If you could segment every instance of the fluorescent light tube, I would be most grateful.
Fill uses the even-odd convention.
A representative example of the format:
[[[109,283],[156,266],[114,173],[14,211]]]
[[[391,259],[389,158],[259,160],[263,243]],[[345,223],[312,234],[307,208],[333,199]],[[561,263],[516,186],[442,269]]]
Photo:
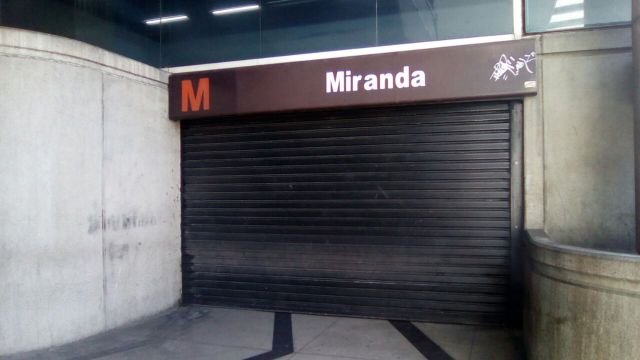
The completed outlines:
[[[260,5],[254,4],[252,5],[242,6],[229,8],[214,10],[210,11],[214,15],[223,15],[237,13],[256,10],[260,9]]]
[[[188,20],[188,16],[184,15],[176,15],[172,16],[169,16],[157,18],[147,20],[143,21],[148,25],[154,25],[172,22],[183,21]]]
[[[564,7],[575,5],[579,5],[584,3],[584,0],[556,0],[555,8],[559,8]]]
[[[555,23],[573,20],[583,19],[584,17],[584,12],[585,11],[582,10],[578,11],[568,12],[562,13],[553,14],[550,20],[550,23]]]

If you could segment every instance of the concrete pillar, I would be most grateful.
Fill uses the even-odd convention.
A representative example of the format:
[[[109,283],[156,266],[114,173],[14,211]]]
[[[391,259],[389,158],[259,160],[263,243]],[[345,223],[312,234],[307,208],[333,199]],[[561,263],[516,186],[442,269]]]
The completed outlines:
[[[633,56],[634,78],[634,120],[635,128],[635,163],[636,205],[636,248],[638,253],[640,253],[640,20],[640,0],[632,0],[632,36]]]

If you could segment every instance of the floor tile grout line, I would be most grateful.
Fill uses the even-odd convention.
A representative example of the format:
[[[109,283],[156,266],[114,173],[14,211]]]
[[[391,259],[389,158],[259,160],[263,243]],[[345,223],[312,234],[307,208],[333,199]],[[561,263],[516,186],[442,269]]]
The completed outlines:
[[[255,350],[263,352],[270,352],[273,348],[273,344],[268,348],[262,348],[239,345],[233,345],[223,344],[215,342],[210,342],[195,340],[189,340],[182,337],[184,335],[170,336],[162,336],[161,338],[170,340],[187,342],[200,345],[205,345],[221,347],[229,347],[240,348],[250,350]],[[235,311],[245,312],[245,309],[238,309],[219,307],[213,307],[203,306],[204,308],[209,309],[221,309],[226,310],[221,314],[217,314],[212,316],[211,312],[216,312],[214,311],[208,312],[207,315],[210,320],[221,321],[225,319],[230,316],[233,316]],[[274,324],[272,323],[271,329],[273,329]]]
[[[295,358],[295,354],[319,356],[327,358],[334,358],[340,360],[340,359],[357,360],[376,360],[378,359],[359,357],[346,356],[336,355],[329,355],[320,353],[310,352],[296,352],[295,351],[294,356]]]
[[[472,358],[475,345],[476,335],[478,331],[476,328],[473,333],[471,346],[469,352],[468,356],[468,360],[471,360]]]
[[[266,351],[270,351],[270,349],[253,347],[237,345],[220,344],[218,343],[207,342],[195,340],[190,340],[175,338],[168,338],[165,340],[174,341],[178,341],[195,344],[198,345],[203,345],[215,347],[227,347],[240,348],[249,350]]]
[[[208,343],[200,341],[193,341],[181,339],[172,339],[172,341],[177,341],[195,344],[196,345],[202,345],[212,347],[220,347],[233,348],[249,350],[264,351],[268,350],[269,349],[246,346],[238,345],[233,345]]]
[[[152,339],[146,339],[141,341],[130,344],[125,344],[121,346],[97,351],[88,354],[70,357],[69,360],[88,360],[97,359],[118,354],[122,354],[150,345],[158,340]]]
[[[89,355],[91,357],[75,357],[68,360],[96,360],[101,358],[105,356],[109,356],[119,354],[124,354],[131,351],[136,350],[157,342],[163,343],[169,341],[180,342],[188,344],[192,344],[201,346],[205,347],[216,348],[233,349],[258,351],[262,352],[266,349],[253,348],[244,346],[228,345],[222,345],[191,341],[187,340],[169,339],[156,339],[156,341],[153,339],[147,339],[137,346],[134,346],[126,350],[113,353],[109,352],[108,354],[104,355],[100,355],[96,357]]]
[[[331,323],[318,334],[310,340],[302,347],[297,351],[294,351],[294,353],[298,352],[300,353],[312,343],[325,333],[330,328],[334,326],[340,319],[341,318],[335,318]],[[322,355],[320,354],[314,354],[317,355]]]

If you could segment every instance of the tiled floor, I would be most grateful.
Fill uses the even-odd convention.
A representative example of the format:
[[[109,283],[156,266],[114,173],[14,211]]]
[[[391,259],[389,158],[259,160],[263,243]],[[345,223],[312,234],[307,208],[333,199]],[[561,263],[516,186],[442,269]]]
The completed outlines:
[[[6,359],[72,359],[76,360],[91,359],[197,359],[236,360],[247,359],[271,351],[274,328],[274,314],[266,312],[193,306],[187,306],[127,327],[122,328],[71,344],[43,351],[10,356]],[[291,320],[294,353],[278,358],[289,360],[364,360],[415,360],[426,359],[424,355],[388,321],[293,314]],[[417,328],[454,359],[475,360],[518,360],[519,338],[510,331],[503,329],[415,322]],[[266,354],[261,359],[274,358]]]

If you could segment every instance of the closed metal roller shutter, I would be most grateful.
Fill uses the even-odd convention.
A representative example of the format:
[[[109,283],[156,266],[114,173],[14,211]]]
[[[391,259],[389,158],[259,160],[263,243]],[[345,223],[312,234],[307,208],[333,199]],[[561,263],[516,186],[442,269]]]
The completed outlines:
[[[330,112],[224,118],[182,123],[183,227],[184,302],[299,312],[464,323],[504,323],[508,308],[510,275],[510,107],[508,102]]]

